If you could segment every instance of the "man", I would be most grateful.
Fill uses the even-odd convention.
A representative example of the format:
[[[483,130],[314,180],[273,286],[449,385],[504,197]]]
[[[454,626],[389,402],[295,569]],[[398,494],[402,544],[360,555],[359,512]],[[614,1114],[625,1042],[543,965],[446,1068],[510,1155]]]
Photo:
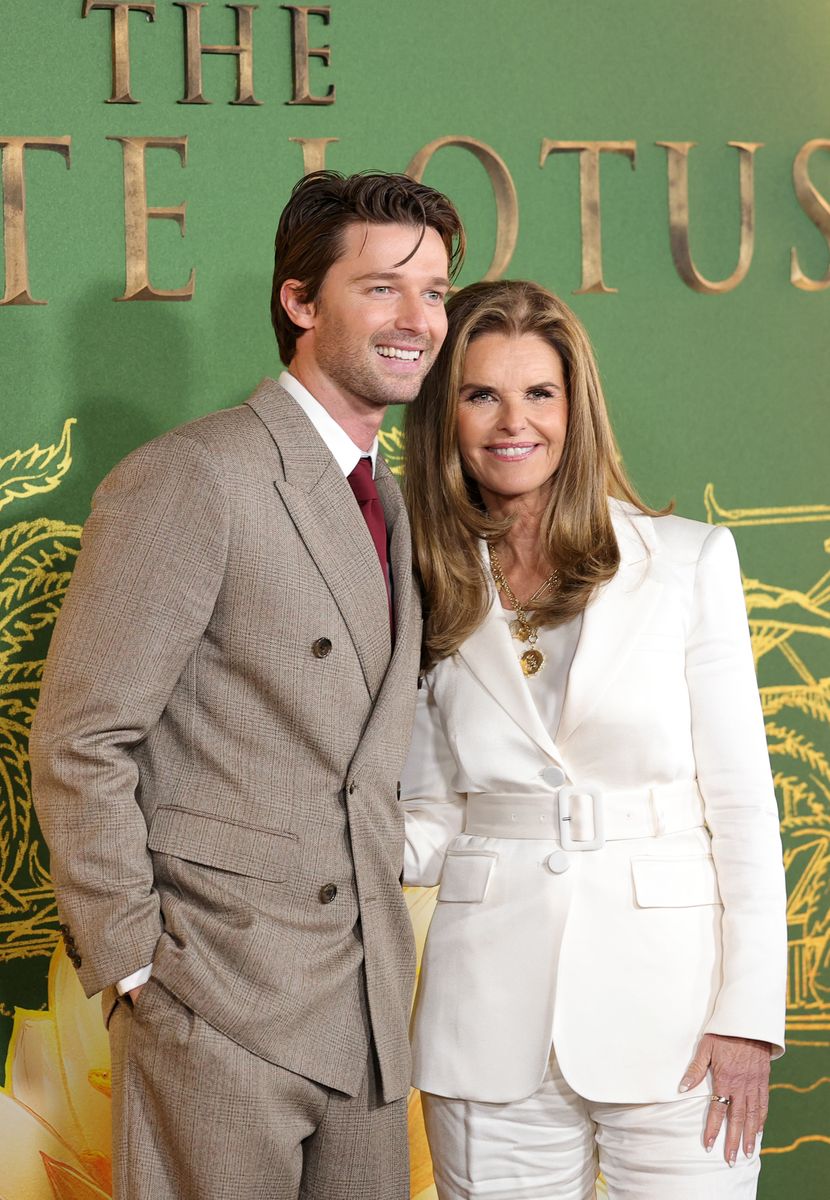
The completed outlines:
[[[399,490],[376,450],[386,404],[413,400],[447,332],[443,300],[464,243],[459,217],[445,196],[401,176],[317,173],[298,183],[278,225],[272,315],[286,374],[263,382],[246,404],[193,422],[134,451],[100,486],[84,533],[83,548],[54,636],[31,746],[37,809],[49,843],[66,947],[88,995],[102,989],[112,1044],[115,1196],[134,1200],[295,1200],[396,1200],[408,1196],[405,1115],[409,1073],[407,1026],[413,971],[412,938],[399,882],[404,844],[395,782],[407,748],[416,690],[421,615],[412,577],[408,527]]]

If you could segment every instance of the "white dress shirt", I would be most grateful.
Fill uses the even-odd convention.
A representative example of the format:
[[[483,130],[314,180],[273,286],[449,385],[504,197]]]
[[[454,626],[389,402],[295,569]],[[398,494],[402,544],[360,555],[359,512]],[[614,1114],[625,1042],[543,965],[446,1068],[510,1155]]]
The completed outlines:
[[[361,450],[331,415],[289,371],[283,371],[279,377],[278,382],[294,399],[312,423],[343,472],[347,477],[357,465],[361,457],[370,457],[374,477],[378,450],[378,438],[375,438],[368,452]]]
[[[375,474],[379,439],[374,439],[369,451],[365,452],[355,444],[345,431],[328,412],[290,372],[284,370],[277,381],[292,397],[310,420],[345,476],[349,475],[363,456],[371,459],[373,477]],[[146,983],[152,972],[152,964],[148,964],[116,983],[118,994],[123,995],[129,991]]]

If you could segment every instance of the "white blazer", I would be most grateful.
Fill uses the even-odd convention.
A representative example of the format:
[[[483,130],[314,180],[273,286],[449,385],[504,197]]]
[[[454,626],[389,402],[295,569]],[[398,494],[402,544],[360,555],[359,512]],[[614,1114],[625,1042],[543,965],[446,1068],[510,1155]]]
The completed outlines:
[[[440,1095],[495,1103],[524,1098],[540,1085],[553,1041],[560,1068],[571,1087],[589,1100],[640,1103],[677,1099],[679,1082],[704,1031],[767,1040],[783,1053],[786,961],[785,891],[777,813],[734,539],[728,530],[672,516],[652,519],[626,504],[610,501],[622,564],[586,607],[557,732],[543,727],[494,594],[491,612],[454,655],[433,668],[420,691],[414,739],[402,780],[407,836],[405,883],[441,887],[425,949],[413,1021],[414,1085]],[[543,798],[554,823],[559,785],[600,792],[612,839],[599,849],[564,852],[555,826],[542,824],[535,839],[464,833],[471,812],[496,814],[502,823],[528,821],[520,794]],[[582,815],[582,840],[592,836],[590,798]]]

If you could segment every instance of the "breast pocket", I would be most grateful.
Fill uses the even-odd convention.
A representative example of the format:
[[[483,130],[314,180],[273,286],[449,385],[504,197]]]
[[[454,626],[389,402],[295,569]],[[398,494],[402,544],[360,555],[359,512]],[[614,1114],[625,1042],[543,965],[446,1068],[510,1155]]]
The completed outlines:
[[[631,864],[636,902],[639,908],[679,908],[720,904],[721,900],[716,871],[712,857],[708,855],[664,858],[644,857],[632,859]]]
[[[485,899],[498,856],[495,852],[479,851],[449,851],[446,855],[441,877],[438,902],[453,903],[480,903]]]

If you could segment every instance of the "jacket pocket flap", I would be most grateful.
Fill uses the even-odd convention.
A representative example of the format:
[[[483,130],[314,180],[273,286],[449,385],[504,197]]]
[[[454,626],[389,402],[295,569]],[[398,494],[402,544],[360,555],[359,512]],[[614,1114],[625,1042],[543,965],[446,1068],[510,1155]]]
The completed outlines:
[[[288,877],[297,857],[299,844],[296,835],[289,832],[273,831],[247,826],[240,823],[187,809],[164,806],[157,810],[151,822],[147,844],[149,849],[189,861],[272,882],[282,882]]]
[[[438,901],[481,903],[485,898],[492,872],[498,857],[494,852],[449,851],[446,855],[442,872],[438,897]]]
[[[641,907],[687,907],[721,903],[716,872],[712,857],[707,854],[675,858],[662,858],[644,857],[632,859],[631,863],[637,904]]]

